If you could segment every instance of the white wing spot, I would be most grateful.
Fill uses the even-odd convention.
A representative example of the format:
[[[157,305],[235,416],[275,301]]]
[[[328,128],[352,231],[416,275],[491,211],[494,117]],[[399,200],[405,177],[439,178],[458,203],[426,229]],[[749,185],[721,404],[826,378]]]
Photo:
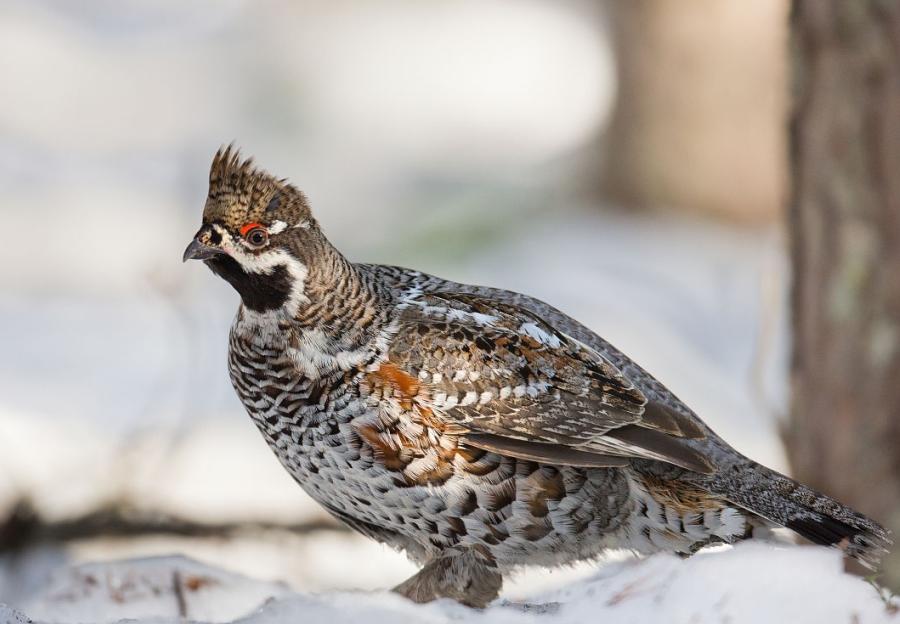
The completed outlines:
[[[561,341],[557,336],[550,334],[532,322],[526,322],[520,326],[519,331],[529,336],[542,344],[547,345],[553,348],[557,348],[561,345]]]

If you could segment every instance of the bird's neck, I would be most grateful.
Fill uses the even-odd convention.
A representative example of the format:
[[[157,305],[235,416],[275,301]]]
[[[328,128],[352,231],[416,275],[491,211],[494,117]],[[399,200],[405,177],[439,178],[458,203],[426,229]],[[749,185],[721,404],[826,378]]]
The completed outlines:
[[[387,295],[370,276],[348,260],[333,247],[328,247],[316,255],[315,261],[309,264],[304,291],[308,302],[300,306],[293,319],[295,327],[302,329],[318,329],[331,338],[357,343],[379,329],[383,311],[389,302]]]
[[[292,350],[296,358],[309,359],[311,369],[314,362],[329,363],[324,368],[348,368],[369,354],[387,329],[389,322],[390,296],[371,276],[349,261],[333,247],[328,245],[310,254],[311,260],[287,271],[296,281],[291,289],[300,295],[293,298],[293,305],[260,313],[252,310],[245,304],[241,306],[236,329],[248,339],[273,347],[279,346]]]

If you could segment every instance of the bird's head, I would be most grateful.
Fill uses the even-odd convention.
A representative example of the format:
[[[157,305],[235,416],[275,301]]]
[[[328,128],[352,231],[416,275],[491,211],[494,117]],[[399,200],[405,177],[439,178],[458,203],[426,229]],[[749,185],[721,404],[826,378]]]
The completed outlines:
[[[203,224],[184,252],[183,260],[200,259],[214,272],[230,283],[239,293],[245,306],[256,312],[265,312],[287,308],[288,312],[296,312],[297,307],[307,299],[304,288],[310,261],[327,244],[310,212],[306,199],[300,191],[285,180],[276,178],[255,167],[251,159],[242,160],[239,151],[229,146],[216,152],[209,174],[209,191],[203,213]]]

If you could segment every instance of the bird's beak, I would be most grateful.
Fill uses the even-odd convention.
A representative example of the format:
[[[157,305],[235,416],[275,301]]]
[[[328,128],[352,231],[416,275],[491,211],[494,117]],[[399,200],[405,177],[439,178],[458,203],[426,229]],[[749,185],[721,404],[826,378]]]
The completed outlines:
[[[205,228],[200,230],[187,247],[183,255],[183,262],[193,259],[204,260],[211,258],[219,254],[224,253],[222,249],[208,244],[207,241],[209,237],[209,233]]]

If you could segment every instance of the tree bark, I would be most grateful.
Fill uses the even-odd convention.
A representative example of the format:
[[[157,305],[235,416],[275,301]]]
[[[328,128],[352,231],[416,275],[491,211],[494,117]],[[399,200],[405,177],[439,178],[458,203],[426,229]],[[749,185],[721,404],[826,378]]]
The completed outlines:
[[[602,192],[621,205],[658,211],[686,212],[752,223],[770,223],[780,219],[788,185],[784,127],[787,113],[786,55],[788,0],[609,0],[607,4],[617,64],[618,82],[615,107],[604,141]],[[596,183],[594,163],[589,178]]]
[[[789,213],[793,274],[792,303],[793,350],[791,418],[785,429],[785,440],[796,477],[879,520],[900,537],[900,0],[794,0],[791,15],[794,97],[790,126],[791,195]],[[900,588],[900,556],[892,554],[885,563],[886,578],[890,586]]]

